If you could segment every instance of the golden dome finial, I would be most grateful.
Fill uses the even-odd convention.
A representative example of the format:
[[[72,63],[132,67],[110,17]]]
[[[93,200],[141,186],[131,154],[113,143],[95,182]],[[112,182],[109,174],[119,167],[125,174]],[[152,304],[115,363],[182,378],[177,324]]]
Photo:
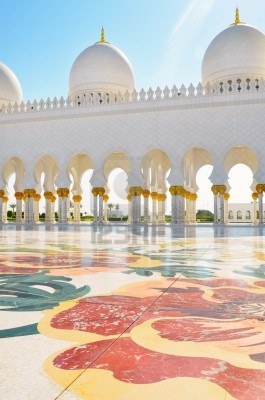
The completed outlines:
[[[240,19],[240,16],[238,7],[237,6],[235,13],[235,22],[230,25],[231,26],[240,25],[244,25],[245,23],[246,22],[242,22]]]
[[[100,42],[103,43],[105,43],[105,32],[103,27],[102,26],[101,33]]]
[[[237,25],[241,23],[240,19],[239,10],[237,6],[235,14],[235,25]]]

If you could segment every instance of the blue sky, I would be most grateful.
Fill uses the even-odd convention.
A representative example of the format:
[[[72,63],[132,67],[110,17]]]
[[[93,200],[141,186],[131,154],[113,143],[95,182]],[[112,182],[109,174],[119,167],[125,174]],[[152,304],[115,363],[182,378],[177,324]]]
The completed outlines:
[[[68,96],[68,79],[71,66],[80,52],[99,39],[101,25],[105,28],[107,40],[119,47],[131,61],[135,72],[137,89],[145,88],[177,84],[196,84],[200,79],[200,70],[203,55],[210,41],[233,21],[236,5],[240,8],[241,19],[265,31],[265,0],[130,0],[104,0],[100,1],[86,0],[14,0],[5,2],[1,0],[0,22],[1,42],[0,59],[12,69],[20,80],[24,95],[24,100],[29,100],[58,96]]]

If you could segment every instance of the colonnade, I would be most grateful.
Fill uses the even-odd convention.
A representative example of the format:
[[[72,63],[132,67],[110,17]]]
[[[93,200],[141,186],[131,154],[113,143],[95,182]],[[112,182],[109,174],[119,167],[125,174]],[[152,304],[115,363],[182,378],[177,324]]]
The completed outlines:
[[[225,185],[213,185],[211,189],[213,193],[214,197],[214,224],[228,224],[228,202],[230,195],[225,191],[227,190]],[[253,206],[253,210],[254,214],[253,223],[256,224],[256,223],[263,224],[263,194],[265,191],[265,184],[259,184],[255,186],[257,192],[252,192]],[[257,199],[258,201],[258,208],[259,213],[257,219]]]
[[[129,193],[127,197],[128,203],[128,223],[140,223],[142,214],[144,224],[161,224],[165,223],[166,202],[167,197],[165,193],[152,192],[139,186],[134,186],[129,188]],[[197,194],[189,191],[180,186],[171,186],[169,190],[171,197],[171,223],[179,225],[196,223],[196,204]],[[36,193],[36,189],[25,189],[24,192],[15,192],[16,204],[16,222],[36,223],[39,222],[39,203],[42,195]],[[214,197],[214,224],[224,224],[228,223],[228,201],[230,196],[225,185],[214,185],[211,187]],[[94,223],[106,223],[108,219],[107,216],[107,203],[109,199],[104,187],[95,187],[92,189],[93,199],[93,219]],[[58,198],[58,223],[67,223],[69,214],[69,198],[70,192],[69,188],[58,188],[57,192]],[[252,195],[254,206],[255,223],[263,224],[263,194],[265,191],[265,184],[257,184],[256,191]],[[44,192],[45,204],[45,222],[50,223],[55,223],[55,206],[56,196],[50,191]],[[7,208],[8,198],[5,194],[5,190],[0,190],[0,223],[5,223],[7,220]],[[73,219],[75,223],[80,223],[80,206],[82,199],[82,195],[76,194],[72,197],[74,205]],[[259,217],[256,221],[257,207],[257,200],[258,204]],[[22,213],[24,207],[24,220]],[[142,196],[143,198],[143,211],[142,208]]]
[[[141,198],[143,195],[143,222],[155,224],[158,223],[165,224],[166,202],[167,197],[165,193],[151,192],[147,189],[142,189],[140,186],[130,187],[127,198],[128,202],[128,222],[135,223],[141,222],[142,210]],[[181,186],[174,186],[170,188],[172,200],[172,224],[196,223],[196,203],[197,195],[186,190]],[[95,222],[101,223],[107,221],[106,212],[106,207],[108,196],[104,195],[105,190],[102,186],[97,188],[93,188],[92,191],[94,198],[93,217]],[[103,202],[105,202],[105,207],[103,206]],[[151,214],[149,211],[151,207]]]

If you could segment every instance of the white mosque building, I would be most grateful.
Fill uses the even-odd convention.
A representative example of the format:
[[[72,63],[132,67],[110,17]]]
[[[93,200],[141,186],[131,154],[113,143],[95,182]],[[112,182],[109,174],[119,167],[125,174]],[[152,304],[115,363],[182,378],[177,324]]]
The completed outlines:
[[[210,177],[214,199],[215,223],[227,224],[229,194],[228,173],[235,164],[244,163],[252,170],[254,178],[252,188],[254,205],[259,211],[259,223],[263,220],[263,194],[265,186],[265,36],[260,30],[240,21],[238,9],[235,22],[214,38],[204,56],[202,67],[202,83],[186,87],[160,88],[136,91],[133,68],[126,56],[118,48],[106,41],[103,29],[100,41],[85,49],[74,62],[70,73],[68,98],[58,98],[30,102],[23,101],[21,86],[13,72],[5,64],[0,63],[0,133],[1,137],[0,180],[0,222],[6,222],[8,198],[8,185],[11,175],[15,174],[16,222],[35,223],[39,222],[39,202],[44,192],[46,222],[54,223],[55,205],[58,210],[58,223],[66,223],[69,211],[69,200],[74,201],[74,222],[80,222],[80,201],[89,193],[81,188],[82,175],[88,170],[93,170],[91,182],[94,199],[94,223],[106,221],[106,206],[108,199],[108,178],[113,169],[120,168],[125,171],[128,177],[127,195],[130,221],[137,224],[142,215],[145,223],[164,223],[166,198],[171,197],[172,224],[194,223],[196,219],[196,203],[197,193],[196,174],[203,165],[210,164],[214,167]]]

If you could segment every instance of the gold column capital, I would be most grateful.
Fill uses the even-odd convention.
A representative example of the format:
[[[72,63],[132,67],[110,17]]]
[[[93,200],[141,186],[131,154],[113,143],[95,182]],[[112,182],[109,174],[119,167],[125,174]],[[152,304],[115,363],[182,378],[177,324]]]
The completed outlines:
[[[185,189],[183,189],[183,192],[182,197],[186,198],[187,200],[191,200],[191,195],[193,194]]]
[[[53,198],[53,193],[49,191],[45,191],[44,194],[45,199],[47,200],[51,200],[52,196]]]
[[[228,199],[229,201],[230,195],[229,193],[225,193],[224,195],[224,199],[227,201]]]
[[[219,185],[214,185],[211,187],[211,190],[215,196],[216,195],[219,193]]]
[[[58,188],[57,193],[59,197],[63,198],[68,197],[69,193],[69,189],[67,188]]]
[[[7,203],[9,199],[7,198],[9,197],[3,196],[2,198],[2,202],[5,203]]]
[[[129,190],[130,195],[133,196],[140,196],[142,193],[142,189],[139,185],[138,187],[131,187]]]
[[[109,200],[109,196],[106,194],[104,194],[103,197],[103,201],[106,202]]]
[[[51,199],[51,201],[53,204],[56,200],[56,196],[54,194]]]
[[[224,185],[218,185],[219,189],[219,193],[222,195],[224,195],[226,192],[226,186]]]
[[[0,198],[4,197],[5,193],[5,191],[4,190],[0,190]]]
[[[131,194],[127,195],[127,198],[128,202],[131,202],[131,195],[129,195]]]
[[[158,198],[158,193],[156,192],[151,192],[151,196],[152,200],[157,200]]]
[[[143,189],[142,192],[143,197],[145,198],[149,198],[150,194],[150,191],[146,189]]]
[[[175,186],[170,186],[169,191],[171,195],[176,195],[175,190]]]
[[[171,186],[169,189],[169,190],[171,194],[172,195],[176,196],[177,195],[182,195],[182,194],[184,190],[183,186],[179,186],[179,185],[177,186]]]
[[[159,201],[165,201],[167,197],[165,194],[158,194],[157,199]]]
[[[257,184],[256,186],[256,190],[258,194],[262,194],[265,189],[265,185],[263,184]]]
[[[80,195],[74,195],[73,198],[74,203],[78,203],[82,201],[82,196]]]
[[[195,193],[192,193],[191,196],[192,196],[191,200],[196,201],[198,197],[199,196]]]
[[[100,187],[99,186],[98,191],[99,196],[103,196],[105,192],[105,188],[104,187]]]
[[[16,192],[15,194],[15,198],[18,200],[23,200],[24,196],[24,193],[22,192]]]
[[[252,192],[252,198],[255,202],[258,198],[258,193],[254,192],[253,194]]]
[[[27,198],[33,198],[36,194],[36,190],[34,189],[25,189],[24,192],[24,199]]]
[[[94,196],[98,196],[99,193],[98,188],[94,187],[93,189],[92,187],[92,193]]]
[[[34,199],[34,201],[39,201],[41,199],[41,195],[39,194],[35,194]]]

